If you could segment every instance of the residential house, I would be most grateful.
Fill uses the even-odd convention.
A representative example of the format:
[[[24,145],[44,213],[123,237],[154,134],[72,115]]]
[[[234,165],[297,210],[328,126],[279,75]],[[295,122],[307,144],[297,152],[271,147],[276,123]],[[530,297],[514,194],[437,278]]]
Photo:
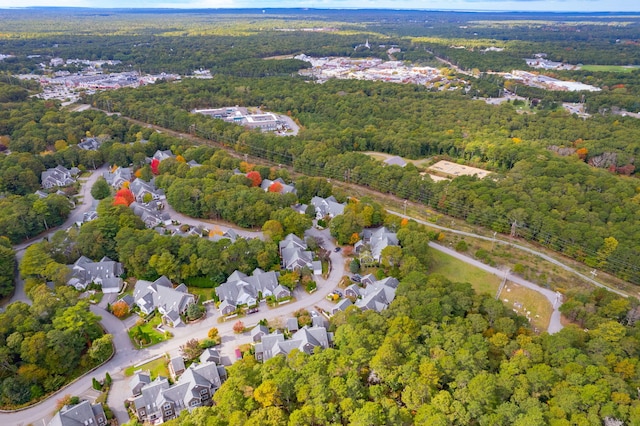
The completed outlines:
[[[387,278],[373,283],[364,288],[361,293],[362,298],[356,301],[354,304],[363,310],[373,310],[380,312],[387,308],[394,299],[398,283],[398,279],[391,277],[387,277]]]
[[[350,299],[345,298],[345,299],[340,300],[332,309],[331,314],[334,315],[339,312],[344,311],[350,306],[354,305],[353,304]]]
[[[288,331],[292,333],[298,331],[299,329],[298,319],[296,318],[288,318],[286,321],[286,327]]]
[[[268,191],[272,184],[276,183],[280,183],[281,188],[279,192],[281,194],[286,194],[291,193],[296,194],[296,190],[293,184],[286,184],[282,178],[278,178],[274,180],[266,179],[262,181],[260,186],[265,192]]]
[[[227,315],[235,311],[240,305],[254,306],[263,298],[269,296],[273,296],[277,299],[288,297],[291,295],[290,291],[278,283],[278,274],[272,271],[266,272],[256,267],[251,277],[239,271],[235,271],[228,277],[227,281],[216,288],[215,290],[218,297],[221,302],[219,308],[223,315]]]
[[[68,169],[61,165],[56,166],[58,167],[48,169],[48,170],[42,172],[41,176],[42,188],[49,189],[55,187],[65,187],[74,184],[76,180],[75,178],[79,173],[79,169],[75,167]]]
[[[162,161],[169,158],[175,158],[175,156],[172,152],[171,150],[157,150],[154,154],[151,160],[156,159],[161,162]]]
[[[360,287],[356,284],[352,284],[345,288],[344,293],[345,297],[352,299],[356,299],[360,297],[362,288]]]
[[[333,218],[334,217],[343,214],[344,210],[346,206],[346,203],[338,203],[336,199],[332,196],[327,198],[323,198],[316,196],[311,199],[311,204],[314,206],[316,214],[316,219],[321,219],[325,217]]]
[[[138,203],[144,203],[146,198],[148,202],[149,196],[145,197],[149,193],[151,200],[162,200],[166,199],[165,192],[161,189],[156,188],[154,179],[149,182],[147,182],[141,179],[136,179],[130,184],[129,188],[134,195],[135,199]]]
[[[111,170],[103,172],[103,176],[109,185],[115,188],[121,188],[125,182],[130,182],[133,176],[131,168],[117,167]]]
[[[285,340],[283,335],[278,333],[267,335],[263,337],[261,342],[255,345],[255,356],[258,361],[266,361],[278,355],[286,355],[295,349],[311,355],[316,347],[327,348],[331,346],[333,341],[333,333],[328,333],[325,327],[309,327],[305,326],[292,335],[291,339]]]
[[[154,228],[161,225],[168,225],[172,224],[170,215],[161,209],[162,204],[158,201],[154,201],[145,204],[135,201],[129,206],[132,209],[135,215],[139,216],[147,228]]]
[[[251,335],[253,342],[257,342],[261,341],[262,337],[269,334],[269,330],[268,327],[260,324],[256,325],[251,331]]]
[[[66,405],[55,414],[48,424],[48,426],[85,426],[92,425],[101,426],[107,424],[107,419],[105,413],[101,404],[91,404],[88,400],[84,400],[73,406]]]
[[[184,372],[186,368],[185,366],[184,359],[180,356],[175,356],[170,359],[168,365],[169,372],[171,376],[174,380]]]
[[[117,293],[122,289],[123,281],[120,277],[124,272],[122,264],[114,261],[105,256],[99,262],[95,262],[82,255],[74,264],[68,265],[71,271],[67,284],[72,286],[79,290],[85,290],[89,284],[94,283],[101,286],[103,293]]]
[[[376,229],[365,229],[362,234],[362,239],[354,245],[355,252],[361,255],[361,264],[364,256],[370,257],[373,262],[379,263],[381,258],[381,253],[383,249],[389,246],[398,246],[398,241],[396,233],[390,231],[385,227],[381,227]],[[368,264],[368,259],[364,262]]]
[[[214,348],[206,348],[200,356],[200,363],[205,364],[205,363],[209,363],[222,364],[222,358],[218,350]]]
[[[227,230],[218,232],[213,232],[213,236],[211,232],[210,231],[210,236],[209,238],[213,241],[218,241],[224,239],[229,239],[231,242],[235,242],[239,236],[238,235],[233,229],[229,228]]]
[[[186,369],[174,385],[170,385],[167,378],[160,377],[140,388],[140,394],[133,399],[133,406],[139,421],[157,424],[176,418],[185,409],[191,410],[198,407],[212,405],[212,396],[226,378],[224,367],[212,363],[194,364]]]
[[[289,234],[284,240],[280,241],[279,246],[282,262],[282,267],[287,270],[298,270],[306,267],[313,271],[313,273],[318,275],[322,273],[322,266],[320,261],[314,261],[312,252],[307,250],[307,245],[305,241],[293,234]]]
[[[151,282],[144,280],[138,280],[134,289],[134,298],[136,305],[140,308],[141,312],[147,315],[157,309],[162,316],[163,322],[170,325],[175,326],[182,324],[180,315],[185,313],[189,305],[195,303],[195,299],[194,295],[187,293],[187,288],[183,283],[174,288],[170,280],[163,275],[155,281]]]
[[[83,218],[82,223],[90,222],[91,221],[97,219],[98,215],[96,210],[91,210],[84,213],[83,214]]]
[[[132,378],[129,383],[129,387],[131,392],[134,397],[139,396],[143,387],[151,383],[151,377],[149,371],[136,370]]]
[[[90,150],[97,151],[101,145],[101,141],[96,138],[86,138],[77,145],[79,149],[86,150]]]

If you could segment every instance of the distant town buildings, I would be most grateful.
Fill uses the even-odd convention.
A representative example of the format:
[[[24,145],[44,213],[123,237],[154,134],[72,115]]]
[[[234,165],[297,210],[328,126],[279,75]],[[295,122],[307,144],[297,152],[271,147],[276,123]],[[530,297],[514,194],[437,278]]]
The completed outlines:
[[[246,127],[250,129],[259,129],[264,132],[283,131],[287,130],[289,126],[287,122],[274,113],[257,110],[254,112],[249,112],[247,108],[235,106],[237,107],[229,107],[213,109],[196,109],[191,112],[209,116],[229,122],[235,123]]]
[[[417,84],[440,90],[453,90],[467,86],[467,82],[456,77],[443,75],[439,69],[431,67],[420,67],[409,65],[402,61],[384,61],[378,58],[355,59],[344,57],[332,57],[316,58],[301,54],[294,58],[308,62],[313,66],[298,72],[302,75],[312,77],[320,83],[332,78],[341,79],[354,79],[391,82],[409,84]],[[360,47],[367,49],[366,43]]]
[[[545,75],[542,75],[520,70],[514,70],[510,73],[503,73],[502,76],[506,79],[517,80],[528,86],[535,87],[547,90],[562,91],[588,91],[592,92],[601,90],[600,88],[579,82],[559,80]]]

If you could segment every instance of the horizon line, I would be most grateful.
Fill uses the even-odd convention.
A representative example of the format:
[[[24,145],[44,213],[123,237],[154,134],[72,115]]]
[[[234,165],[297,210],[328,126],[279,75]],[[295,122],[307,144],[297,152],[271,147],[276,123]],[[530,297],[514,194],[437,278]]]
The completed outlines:
[[[98,7],[88,6],[22,6],[0,7],[0,10],[17,11],[23,10],[44,9],[49,9],[98,10],[121,11],[138,11],[142,10],[157,11],[204,11],[227,10],[253,10],[257,11],[274,10],[288,10],[331,11],[347,10],[350,11],[393,11],[408,12],[412,11],[419,12],[442,12],[465,13],[525,13],[548,14],[561,14],[565,13],[576,14],[640,14],[640,9],[633,11],[602,10],[596,11],[560,10],[553,11],[533,10],[497,9],[453,9],[431,8],[370,8],[348,7],[326,7],[322,8],[312,7],[211,7],[207,8],[203,7],[155,7],[151,6],[141,7],[114,7],[102,6]]]

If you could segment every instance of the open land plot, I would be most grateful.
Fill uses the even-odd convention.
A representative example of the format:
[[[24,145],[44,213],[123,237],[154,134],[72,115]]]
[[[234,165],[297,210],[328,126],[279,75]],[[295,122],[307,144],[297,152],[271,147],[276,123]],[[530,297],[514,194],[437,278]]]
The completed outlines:
[[[528,318],[533,327],[541,331],[547,330],[553,310],[552,306],[548,299],[541,294],[519,285],[508,281],[500,296],[500,300],[507,306],[511,308],[520,315],[524,316]]]
[[[495,296],[501,282],[500,278],[488,272],[484,271],[441,252],[434,250],[430,250],[432,261],[429,272],[443,275],[448,279],[454,282],[469,282],[477,293],[486,293]]]
[[[456,282],[469,282],[477,293],[488,293],[494,297],[502,280],[499,277],[468,264],[436,250],[431,250],[432,264],[429,272],[441,274],[450,280]],[[529,317],[533,327],[543,331],[547,330],[553,309],[548,300],[541,294],[525,287],[517,285],[508,281],[500,296],[500,300],[507,306],[515,310],[521,315]]]
[[[486,170],[469,166],[459,164],[444,160],[442,160],[431,166],[427,169],[433,172],[442,174],[448,177],[452,177],[452,178],[464,175],[470,176],[477,175],[481,179],[485,177],[491,173]]]
[[[616,72],[629,73],[634,71],[640,69],[640,67],[636,66],[607,65],[584,65],[579,68],[582,70],[588,71],[605,72]]]

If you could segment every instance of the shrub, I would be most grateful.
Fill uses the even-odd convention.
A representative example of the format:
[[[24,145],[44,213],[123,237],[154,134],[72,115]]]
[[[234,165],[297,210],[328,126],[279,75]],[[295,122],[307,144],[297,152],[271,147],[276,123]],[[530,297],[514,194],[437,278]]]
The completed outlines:
[[[234,333],[239,334],[243,333],[245,329],[245,326],[243,322],[242,321],[238,321],[234,324],[233,329]]]
[[[455,250],[459,252],[464,252],[468,250],[468,245],[464,240],[460,240],[455,246]]]

